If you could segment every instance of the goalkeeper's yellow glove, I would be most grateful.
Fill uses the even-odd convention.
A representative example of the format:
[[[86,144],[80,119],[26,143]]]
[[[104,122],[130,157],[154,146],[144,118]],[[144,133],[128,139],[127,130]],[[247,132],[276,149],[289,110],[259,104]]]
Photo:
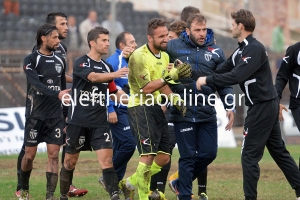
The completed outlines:
[[[170,74],[167,70],[164,70],[162,75],[162,79],[163,79],[165,83],[170,84],[179,84],[179,82],[175,82],[172,78]]]
[[[181,98],[179,94],[171,93],[168,96],[168,100],[170,101],[171,105],[174,105],[181,113],[182,117],[184,117],[186,113],[187,108],[186,107],[184,102]]]
[[[192,68],[190,64],[186,63],[182,63],[182,64],[177,65],[172,68],[169,72],[171,78],[175,81],[176,81],[181,78],[188,78],[192,76]]]

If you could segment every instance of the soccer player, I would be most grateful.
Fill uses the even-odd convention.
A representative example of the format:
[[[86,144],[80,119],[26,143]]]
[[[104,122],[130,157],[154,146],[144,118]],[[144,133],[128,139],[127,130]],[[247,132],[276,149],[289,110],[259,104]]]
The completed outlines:
[[[115,94],[110,97],[119,100],[123,97],[123,103],[127,103],[127,94],[122,91],[117,89],[113,80],[115,78],[126,77],[129,71],[128,68],[124,67],[114,72],[110,64],[102,60],[102,56],[108,54],[109,40],[109,31],[102,27],[96,27],[89,31],[87,38],[90,50],[87,54],[77,59],[74,64],[73,78],[72,97],[73,101],[69,108],[66,135],[66,153],[64,163],[61,169],[60,176],[60,200],[68,199],[68,193],[70,182],[70,177],[73,176],[73,172],[81,150],[87,147],[91,147],[96,153],[100,165],[102,169],[102,173],[106,188],[112,200],[120,200],[119,195],[118,178],[112,163],[112,140],[107,119],[107,114],[106,99],[109,98],[106,94],[108,91]]]
[[[68,93],[69,90],[65,90],[66,81],[64,76],[66,64],[63,58],[55,54],[54,52],[58,47],[60,42],[57,28],[55,26],[48,24],[44,24],[38,29],[36,39],[37,43],[36,45],[38,50],[27,56],[24,60],[24,69],[27,79],[26,118],[24,136],[25,154],[23,157],[20,172],[21,188],[20,200],[29,199],[29,181],[38,144],[42,142],[46,142],[47,146],[48,161],[46,174],[47,182],[47,188],[46,199],[53,199],[58,179],[58,156],[60,147],[63,143],[63,129],[65,124],[62,111],[61,102],[62,96]]]
[[[62,40],[66,38],[67,36],[68,30],[67,21],[67,17],[64,13],[60,12],[49,12],[46,18],[46,23],[48,23],[54,25],[58,29],[59,39]],[[23,145],[19,154],[17,164],[17,170],[18,182],[15,194],[18,198],[20,195],[20,190],[21,184],[20,175],[21,162],[23,157],[25,153],[25,146]],[[72,181],[73,177],[71,177],[70,183],[70,189],[68,195],[71,196],[81,196],[85,195],[88,191],[89,190],[77,188],[73,185]],[[62,43],[60,42],[59,46],[55,51],[56,54],[61,56],[65,60],[66,60],[67,50],[66,46]],[[65,74],[66,78],[66,82],[71,83],[72,83],[73,79],[72,77]],[[63,107],[63,113],[64,117],[67,117],[67,113],[68,109],[67,107]],[[62,163],[63,163],[65,152],[65,146],[63,146],[62,159]],[[37,49],[36,45],[35,47],[34,45],[33,52],[37,50]]]
[[[136,148],[135,140],[131,132],[128,120],[127,113],[127,106],[120,104],[114,104],[114,101],[110,100],[108,108],[108,120],[110,129],[112,133],[113,145],[113,165],[118,176],[118,180],[121,181],[124,177],[126,170],[127,164],[131,158]],[[116,52],[105,61],[112,65],[114,72],[122,68],[128,66],[128,58],[131,53],[136,49],[137,45],[134,36],[129,32],[125,31],[120,33],[117,37],[115,42],[116,48]],[[128,77],[114,78],[117,88],[121,89],[129,95]],[[99,177],[99,182],[105,186],[103,182],[103,177]],[[125,199],[130,198],[128,194],[124,193]]]
[[[165,52],[168,40],[168,30],[166,26],[166,22],[162,19],[155,18],[148,21],[147,34],[148,42],[133,52],[129,59],[128,65],[130,72],[128,78],[130,89],[130,95],[128,107],[128,119],[130,123],[131,130],[134,135],[140,157],[139,163],[135,173],[128,178],[121,181],[122,189],[133,191],[138,187],[138,200],[148,200],[149,188],[150,180],[151,176],[159,172],[162,166],[168,163],[170,157],[169,150],[168,129],[166,119],[160,105],[160,93],[165,94],[180,111],[184,116],[185,112],[185,108],[181,99],[171,91],[168,85],[167,72],[162,75],[169,63],[169,57]]]
[[[167,177],[170,170],[171,164],[171,155],[170,157],[170,162],[161,168],[161,171],[151,177],[150,190],[152,194],[149,196],[153,199],[155,199],[155,197],[159,195],[159,192],[165,193],[165,186],[167,181]],[[165,116],[168,122],[168,126],[169,144],[170,152],[172,155],[172,152],[175,146],[176,142],[173,123],[169,123],[169,116],[170,112],[169,111],[170,106],[168,103],[168,106],[162,106],[162,108],[165,114]],[[169,40],[178,38],[181,32],[181,31],[185,30],[186,26],[185,22],[181,20],[179,20],[172,22],[168,27],[169,32],[168,34]],[[179,178],[178,177],[178,172],[174,174],[176,175],[172,175],[172,177],[177,176],[171,180]]]
[[[198,89],[204,89],[204,85],[209,84],[213,84],[219,87],[229,85],[239,84],[242,90],[245,94],[245,103],[248,108],[247,115],[245,119],[244,132],[244,139],[242,149],[243,186],[245,199],[257,199],[257,186],[260,173],[260,169],[258,163],[261,159],[263,155],[266,146],[275,162],[283,172],[293,189],[295,189],[297,199],[300,199],[300,173],[296,164],[286,148],[281,136],[281,132],[278,117],[279,110],[278,97],[275,86],[273,85],[271,72],[267,53],[264,46],[252,36],[255,28],[255,19],[253,15],[249,10],[241,9],[231,13],[232,21],[232,36],[238,40],[238,47],[222,67],[215,71],[214,75],[204,76],[199,78],[196,84]]]
[[[295,122],[298,129],[300,132],[300,94],[299,96],[300,88],[300,61],[299,57],[300,47],[300,42],[297,43],[289,47],[288,48],[284,57],[282,61],[281,66],[278,72],[275,85],[280,100],[282,96],[282,92],[288,81],[289,83],[289,89],[291,93],[290,98],[289,109],[290,107]],[[287,111],[286,107],[281,104],[280,105],[279,116],[279,120],[283,120],[282,111],[283,108],[286,112]]]
[[[221,48],[214,43],[214,34],[212,30],[207,28],[206,18],[200,14],[190,15],[187,21],[187,26],[186,30],[182,32],[179,38],[169,41],[167,50],[172,62],[176,59],[189,63],[193,69],[193,74],[192,78],[180,79],[181,84],[175,85],[171,87],[172,91],[178,92],[182,98],[186,96],[188,102],[186,116],[182,118],[179,112],[171,107],[170,116],[170,122],[174,123],[175,136],[180,155],[179,164],[179,178],[170,182],[170,187],[179,197],[179,199],[190,199],[192,194],[192,181],[196,178],[204,171],[205,179],[207,175],[207,166],[216,158],[217,150],[217,121],[215,108],[213,107],[215,92],[217,91],[223,103],[224,107],[227,111],[227,115],[229,119],[226,129],[230,130],[233,124],[234,115],[233,108],[232,87],[216,87],[212,85],[206,86],[205,89],[200,91],[195,89],[195,82],[200,75],[209,73],[221,67],[225,61],[225,57]],[[207,199],[207,195],[202,191],[199,195],[201,199]],[[188,52],[184,50],[189,48]]]

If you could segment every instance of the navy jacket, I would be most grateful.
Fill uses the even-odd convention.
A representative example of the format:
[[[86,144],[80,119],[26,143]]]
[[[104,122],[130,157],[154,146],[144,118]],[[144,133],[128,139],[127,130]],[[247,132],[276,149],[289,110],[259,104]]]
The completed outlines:
[[[173,92],[180,94],[181,98],[185,100],[187,108],[186,116],[183,118],[180,113],[174,106],[171,108],[170,121],[175,122],[185,121],[194,122],[216,122],[216,113],[214,105],[215,103],[213,96],[217,90],[225,109],[233,109],[233,97],[225,95],[234,93],[232,87],[216,87],[213,85],[207,85],[202,87],[202,90],[197,90],[196,86],[196,82],[199,77],[211,74],[225,62],[225,57],[223,51],[214,42],[213,30],[207,28],[207,34],[205,44],[201,46],[196,46],[189,38],[189,37],[185,31],[183,31],[178,39],[170,40],[168,43],[167,51],[170,57],[171,63],[177,58],[183,62],[187,62],[193,67],[192,78],[180,79],[181,84],[170,86]],[[225,104],[225,96],[227,101],[228,105]]]

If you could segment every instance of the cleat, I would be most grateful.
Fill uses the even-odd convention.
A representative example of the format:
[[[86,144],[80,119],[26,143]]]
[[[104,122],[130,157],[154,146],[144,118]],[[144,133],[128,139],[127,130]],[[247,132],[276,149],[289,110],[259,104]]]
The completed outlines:
[[[156,191],[150,191],[148,197],[149,195],[149,199],[152,200],[167,200],[164,194],[165,193],[160,192],[162,191],[154,190]]]
[[[19,200],[29,200],[29,191],[27,190],[20,190],[20,195]]]
[[[173,180],[169,182],[169,186],[172,192],[174,192],[177,196],[179,193],[176,187],[176,183],[178,179],[174,179],[176,180]]]
[[[19,190],[15,192],[15,196],[18,197],[20,197],[21,191],[22,190]]]
[[[112,200],[121,200],[119,196],[119,191],[118,191],[114,192],[114,194],[109,198]]]
[[[58,198],[54,197],[50,197],[50,198],[45,199],[47,200],[58,200]]]
[[[68,196],[64,195],[61,195],[60,198],[60,200],[68,200]]]
[[[77,188],[73,185],[70,185],[69,191],[67,195],[70,197],[76,197],[74,196],[78,197],[83,196],[88,193],[88,190],[79,188]]]
[[[175,180],[178,179],[179,175],[178,171],[177,171],[169,177],[169,181]]]
[[[130,182],[126,179],[122,179],[119,183],[119,187],[123,192],[125,199],[126,200],[133,200],[134,198],[135,193],[134,191],[135,187],[129,183]]]
[[[104,181],[103,176],[100,176],[98,180],[98,182],[102,185],[106,192],[108,192],[105,185]]]
[[[198,199],[201,200],[208,200],[208,197],[206,193],[202,192],[199,196]]]

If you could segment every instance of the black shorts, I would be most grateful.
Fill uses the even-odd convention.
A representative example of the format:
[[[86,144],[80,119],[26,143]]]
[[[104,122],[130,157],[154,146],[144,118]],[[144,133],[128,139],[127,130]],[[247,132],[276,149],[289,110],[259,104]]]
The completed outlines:
[[[138,152],[139,150],[140,155],[147,155],[151,154],[156,155],[159,151],[159,153],[163,153],[170,154],[170,148],[168,130],[168,125],[166,119],[162,110],[160,106],[157,105],[151,106],[142,105],[144,106],[139,106],[128,108],[128,119],[130,124],[131,130],[135,138],[137,146]]]
[[[24,145],[27,146],[37,146],[39,143],[44,142],[47,144],[53,144],[62,145],[63,143],[63,129],[65,125],[65,123],[63,119],[55,118],[53,119],[40,120],[38,119],[26,119],[25,125],[24,138]]]
[[[79,151],[87,150],[91,150],[93,149],[94,151],[102,149],[112,149],[112,140],[111,133],[108,127],[94,128],[90,128],[68,124],[66,131],[66,152],[70,154],[75,154],[81,152]]]

